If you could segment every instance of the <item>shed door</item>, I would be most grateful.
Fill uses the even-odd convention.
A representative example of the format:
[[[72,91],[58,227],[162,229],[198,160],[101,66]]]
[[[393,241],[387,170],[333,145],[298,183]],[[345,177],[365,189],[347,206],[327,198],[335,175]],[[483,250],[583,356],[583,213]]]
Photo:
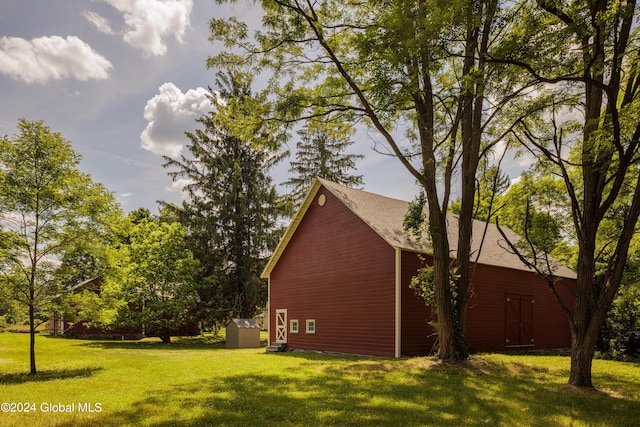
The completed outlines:
[[[287,309],[277,309],[276,312],[276,343],[287,343]]]
[[[529,295],[514,294],[506,293],[506,321],[505,346],[531,346],[535,345],[533,333],[533,309],[535,301],[533,296]]]

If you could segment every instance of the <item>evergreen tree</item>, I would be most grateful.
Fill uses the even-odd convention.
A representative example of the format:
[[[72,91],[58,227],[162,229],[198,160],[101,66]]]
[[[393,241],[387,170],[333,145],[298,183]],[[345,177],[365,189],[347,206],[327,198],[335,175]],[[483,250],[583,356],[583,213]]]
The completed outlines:
[[[200,280],[208,285],[200,289],[201,317],[215,324],[233,317],[251,317],[266,303],[266,284],[259,276],[278,239],[277,221],[279,217],[279,198],[267,172],[276,159],[272,152],[230,135],[222,124],[217,122],[218,111],[213,111],[196,120],[204,127],[187,133],[190,142],[187,146],[190,156],[182,156],[178,161],[167,157],[165,166],[178,169],[169,173],[174,180],[184,179],[190,182],[183,188],[190,198],[179,207],[167,204],[167,209],[173,209],[188,230],[189,247],[201,264],[202,270]],[[222,90],[219,94],[211,90],[212,107],[217,110],[234,105],[241,109],[244,102],[250,98],[249,84],[236,81],[232,75],[219,75],[216,81]]]
[[[312,130],[306,128],[298,132],[301,138],[296,145],[297,149],[296,160],[291,162],[290,172],[295,175],[283,184],[292,188],[292,198],[297,205],[301,203],[309,187],[317,176],[322,178],[345,185],[354,187],[363,185],[362,175],[352,175],[348,172],[355,167],[355,162],[365,156],[353,154],[344,154],[344,152],[351,143],[347,138],[334,136],[330,136],[327,132],[320,130]]]

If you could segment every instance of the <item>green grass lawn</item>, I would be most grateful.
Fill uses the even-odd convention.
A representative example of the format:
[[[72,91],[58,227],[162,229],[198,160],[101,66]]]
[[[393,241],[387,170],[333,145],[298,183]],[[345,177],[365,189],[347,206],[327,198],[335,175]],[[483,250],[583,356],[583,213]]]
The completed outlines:
[[[585,392],[566,387],[569,365],[568,357],[480,355],[460,367],[443,366],[430,358],[382,359],[294,352],[266,355],[264,348],[228,350],[214,338],[184,339],[165,346],[155,339],[132,342],[71,340],[38,335],[36,345],[39,374],[35,377],[28,376],[28,334],[1,333],[0,338],[0,401],[35,404],[35,413],[0,413],[0,426],[17,426],[226,425],[249,426],[274,425],[353,425],[364,426],[451,425],[532,426],[547,425],[640,426],[640,364],[594,360],[594,380],[600,391]],[[50,405],[72,406],[72,413],[44,412]],[[86,412],[90,408],[101,412]]]

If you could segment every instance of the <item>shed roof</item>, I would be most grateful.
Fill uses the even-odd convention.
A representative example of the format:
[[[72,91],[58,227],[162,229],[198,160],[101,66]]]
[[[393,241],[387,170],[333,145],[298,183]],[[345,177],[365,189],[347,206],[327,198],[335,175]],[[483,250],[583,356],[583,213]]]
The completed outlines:
[[[302,205],[262,273],[262,277],[268,277],[305,214],[316,194],[323,188],[330,192],[392,247],[420,253],[431,253],[431,248],[422,246],[408,236],[403,227],[403,221],[408,209],[408,202],[348,187],[319,178],[312,185]],[[475,255],[480,251],[477,263],[525,271],[532,271],[512,252],[495,224],[473,220],[473,231],[472,250]],[[448,214],[448,233],[452,258],[456,257],[457,247],[458,215]],[[555,274],[560,277],[576,278],[575,272],[558,262],[554,261]],[[511,242],[516,242],[522,239],[509,228],[500,226]],[[483,234],[485,235],[481,251],[480,246]],[[427,242],[426,236],[422,237],[421,242]]]
[[[100,279],[100,275],[95,277],[91,278],[80,282],[75,285],[71,286],[68,290],[68,292],[74,292],[79,291],[91,284],[95,285],[98,288],[94,290],[100,289],[100,285],[98,281]]]
[[[260,327],[254,319],[238,318],[233,318],[229,323],[229,324],[234,323],[238,328],[239,329],[260,329]]]

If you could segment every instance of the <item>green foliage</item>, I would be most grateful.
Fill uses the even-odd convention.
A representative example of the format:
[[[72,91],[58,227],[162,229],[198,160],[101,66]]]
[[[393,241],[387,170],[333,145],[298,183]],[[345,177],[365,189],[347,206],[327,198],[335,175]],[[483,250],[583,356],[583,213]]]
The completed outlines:
[[[476,192],[474,205],[474,218],[486,222],[495,222],[495,218],[504,207],[501,197],[509,187],[510,183],[509,177],[501,172],[499,165],[490,165],[486,157],[480,163],[479,172],[479,178],[476,187]],[[450,204],[450,212],[456,214],[460,213],[462,199],[458,198]]]
[[[62,257],[56,275],[63,287],[63,291],[57,311],[64,313],[65,321],[71,324],[82,322],[88,326],[109,329],[117,320],[119,309],[126,304],[126,297],[123,287],[125,282],[129,258],[128,237],[129,225],[120,211],[110,217],[103,233],[89,235],[80,240],[68,251]],[[73,288],[78,284],[91,279],[96,279],[99,283],[99,293],[96,289],[79,291]]]
[[[413,236],[416,241],[421,242],[426,227],[428,230],[428,224],[424,210],[427,202],[425,192],[420,192],[416,198],[409,203],[408,209],[403,220],[403,228],[405,232]]]
[[[613,303],[612,308],[603,329],[604,349],[610,353],[611,357],[617,360],[636,360],[640,359],[640,283],[635,283],[623,287]]]
[[[110,193],[100,184],[94,183],[89,176],[82,173],[77,168],[80,158],[71,147],[71,143],[40,122],[21,119],[18,124],[19,133],[10,138],[5,137],[0,140],[0,214],[2,241],[0,248],[0,293],[2,297],[15,302],[29,317],[32,337],[39,323],[46,321],[48,314],[56,308],[57,296],[62,294],[64,280],[60,280],[60,272],[73,276],[71,259],[86,252],[79,248],[85,248],[96,242],[106,246],[111,231],[110,224],[118,219],[121,214],[119,207]],[[31,346],[31,372],[36,373],[34,345]],[[63,260],[63,268],[59,268],[59,260]]]
[[[262,74],[269,78],[267,87],[258,95],[259,105],[247,110],[249,115],[223,113],[230,132],[242,138],[258,122],[276,142],[286,141],[293,121],[317,123],[330,127],[345,127],[361,121],[381,134],[383,147],[394,155],[409,158],[422,156],[423,163],[431,159],[433,153],[437,161],[449,158],[451,146],[457,153],[460,143],[460,94],[470,92],[479,99],[492,92],[501,97],[505,85],[495,86],[492,81],[499,78],[497,73],[486,74],[491,77],[484,80],[483,71],[476,68],[464,69],[465,45],[467,35],[493,29],[489,23],[503,13],[495,8],[495,2],[379,1],[348,3],[334,0],[316,3],[262,1],[262,28],[250,36],[247,25],[235,19],[215,18],[210,21],[210,41],[223,44],[222,53],[208,59],[208,67],[240,74],[248,78]],[[404,163],[418,180],[421,170],[410,163]],[[483,62],[482,66],[504,71],[504,67]],[[498,44],[503,33],[498,31],[491,43]],[[435,141],[424,140],[431,133]],[[481,27],[485,18],[488,23],[486,28]]]
[[[403,221],[403,226],[405,233],[412,236],[415,241],[425,245],[423,249],[428,250],[428,248],[423,241],[423,237],[428,229],[428,224],[426,221],[424,210],[426,203],[426,196],[421,191],[416,198],[409,203],[408,209]],[[419,268],[416,275],[412,277],[409,287],[414,290],[415,295],[422,299],[428,307],[435,308],[436,301],[435,294],[436,290],[434,270],[433,266],[427,264],[423,255],[419,254],[418,256],[423,267]]]
[[[143,330],[147,336],[158,336],[165,342],[170,342],[172,332],[194,320],[190,315],[194,310],[199,301],[197,292],[199,284],[195,282],[200,264],[193,257],[191,251],[187,249],[185,236],[186,230],[181,224],[161,222],[153,219],[144,219],[132,228],[130,249],[130,263],[127,275],[128,304],[120,313],[131,323],[123,322],[127,326],[133,326]]]
[[[432,251],[428,244],[431,240],[429,224],[426,220],[425,208],[426,202],[426,196],[421,192],[414,200],[409,203],[408,209],[403,221],[403,225],[404,231],[414,239],[414,241],[421,245],[426,254]],[[437,307],[436,294],[436,282],[434,266],[427,263],[425,255],[417,254],[419,260],[422,266],[411,279],[409,286],[414,292],[416,296],[423,300],[426,306],[431,308],[434,313]],[[458,286],[456,282],[457,276],[451,264],[449,267],[449,287],[451,291],[450,297],[452,306],[455,307],[455,302],[459,297]],[[434,320],[430,323],[437,328],[437,321]]]
[[[637,236],[632,242],[623,280],[617,295],[613,302],[612,307],[601,330],[597,348],[604,356],[619,360],[640,360],[640,240]]]
[[[495,222],[508,227],[525,239],[515,244],[518,250],[527,257],[544,257],[544,254],[557,255],[559,260],[568,261],[572,252],[567,254],[565,243],[573,244],[576,234],[571,232],[572,224],[569,217],[570,208],[562,180],[534,167],[520,175],[512,184],[506,175],[502,174],[497,166],[488,166],[484,165],[476,190],[474,217],[482,221]],[[460,198],[451,204],[451,212],[460,213]]]
[[[98,277],[99,290],[89,289],[67,291],[58,306],[56,311],[62,313],[65,321],[71,325],[81,322],[88,327],[95,327],[108,330],[116,325],[122,308],[127,305],[126,272],[125,266],[117,266],[120,270],[118,276],[107,275]]]
[[[425,266],[419,269],[416,275],[412,277],[409,287],[414,290],[415,295],[422,299],[428,307],[435,307],[435,280],[433,266],[429,266],[425,264]],[[420,256],[421,260],[424,265],[424,257]]]
[[[534,255],[539,256],[544,253],[553,255],[558,254],[562,260],[568,260],[567,255],[563,255],[554,249],[564,240],[574,242],[575,234],[571,232],[570,209],[563,182],[552,175],[537,172],[533,170],[522,174],[517,182],[511,185],[506,193],[499,197],[500,211],[495,215],[501,224],[507,226],[525,239],[518,247],[528,256],[533,257],[535,251],[540,252]]]
[[[537,165],[522,175],[498,201],[503,205],[498,215],[501,224],[506,225],[528,239],[517,246],[521,253],[533,260],[533,250],[548,252],[557,260],[576,269],[578,252],[577,238],[571,216],[571,206],[563,181],[557,177],[550,175],[548,169]],[[640,278],[638,258],[638,237],[633,238],[619,293],[614,300],[610,311],[600,333],[597,350],[607,357],[618,359],[640,358],[640,311],[638,285]],[[619,235],[625,210],[629,203],[629,188],[633,187],[633,180],[622,190],[626,197],[621,197],[602,221],[597,242],[596,282],[603,283],[612,247]],[[541,259],[539,251],[537,256]]]
[[[138,225],[145,220],[151,220],[152,216],[149,210],[145,208],[139,208],[128,213],[127,217],[128,221],[134,225]]]

